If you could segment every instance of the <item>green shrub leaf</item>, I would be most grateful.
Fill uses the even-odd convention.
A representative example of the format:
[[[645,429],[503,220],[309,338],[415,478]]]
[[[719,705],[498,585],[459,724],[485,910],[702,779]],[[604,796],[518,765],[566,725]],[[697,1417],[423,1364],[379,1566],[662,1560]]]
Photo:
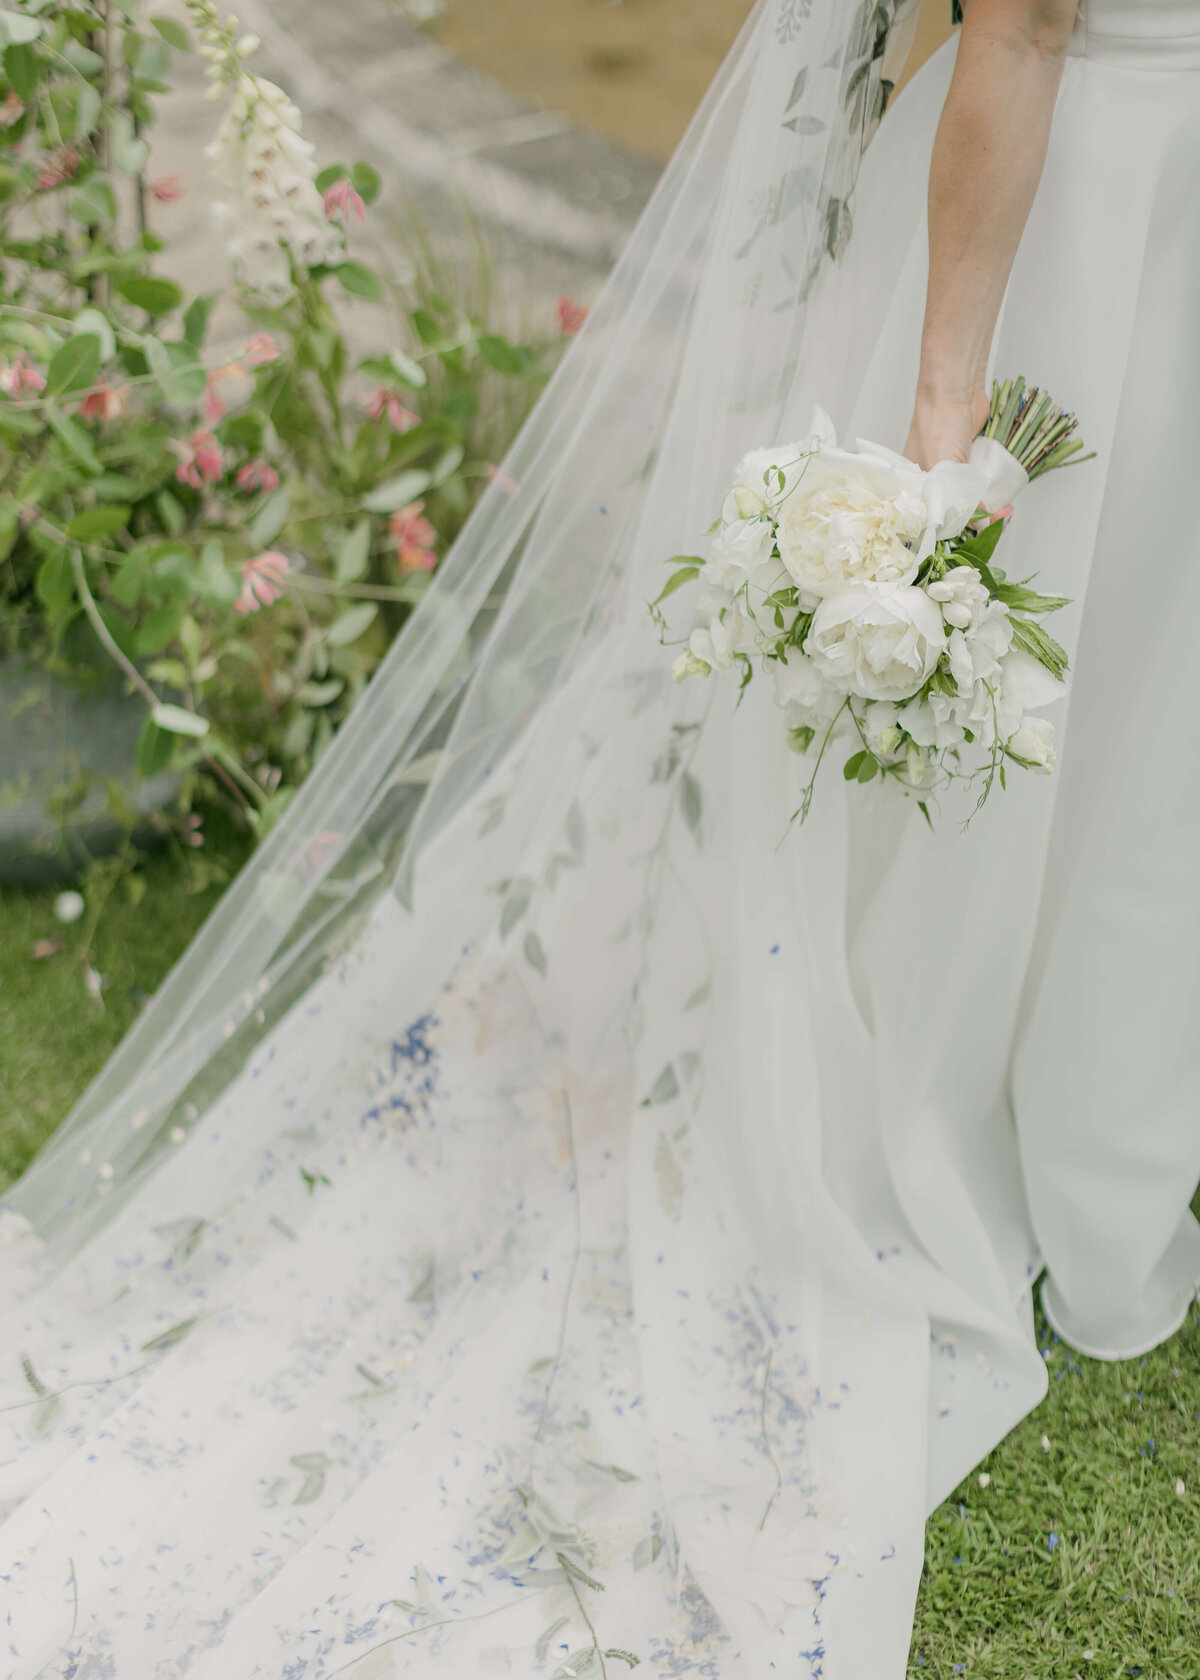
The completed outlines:
[[[60,396],[88,388],[93,382],[101,361],[101,339],[96,333],[84,332],[71,337],[62,344],[51,359],[46,375],[46,391],[48,396]]]
[[[125,526],[131,513],[130,506],[116,504],[89,509],[75,516],[68,524],[66,530],[68,537],[79,542],[88,542],[102,539],[114,534]]]

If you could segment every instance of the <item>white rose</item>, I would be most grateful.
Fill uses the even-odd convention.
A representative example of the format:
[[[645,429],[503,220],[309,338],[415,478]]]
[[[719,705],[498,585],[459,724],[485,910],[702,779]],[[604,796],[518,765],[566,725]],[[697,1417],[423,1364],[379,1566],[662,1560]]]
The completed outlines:
[[[880,589],[853,586],[823,600],[816,613],[805,646],[820,674],[839,691],[874,700],[903,700],[917,693],[932,673],[947,644],[940,611],[923,590],[914,588]]]
[[[1006,744],[1006,751],[1025,766],[1042,774],[1049,774],[1054,768],[1056,757],[1054,742],[1055,734],[1053,723],[1043,718],[1027,717]]]

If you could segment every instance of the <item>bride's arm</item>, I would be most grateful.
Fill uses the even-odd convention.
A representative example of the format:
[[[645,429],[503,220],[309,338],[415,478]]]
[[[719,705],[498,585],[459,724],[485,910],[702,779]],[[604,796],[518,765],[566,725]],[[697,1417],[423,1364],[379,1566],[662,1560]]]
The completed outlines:
[[[955,68],[936,136],[929,185],[930,272],[917,399],[906,453],[927,467],[942,459],[964,459],[989,410],[984,385],[987,357],[1002,297],[1044,164],[1052,116],[1078,0],[967,0]]]

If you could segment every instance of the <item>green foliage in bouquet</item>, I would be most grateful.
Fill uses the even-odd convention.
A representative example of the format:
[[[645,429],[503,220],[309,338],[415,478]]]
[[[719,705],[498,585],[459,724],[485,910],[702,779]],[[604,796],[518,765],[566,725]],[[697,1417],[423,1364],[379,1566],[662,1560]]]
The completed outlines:
[[[146,778],[170,768],[180,776],[179,834],[197,844],[196,802],[231,801],[252,836],[264,834],[337,729],[457,533],[544,377],[544,352],[511,342],[487,322],[485,260],[467,283],[443,268],[416,231],[405,278],[394,282],[349,253],[354,233],[382,189],[376,171],[361,163],[317,172],[295,108],[282,92],[244,66],[257,43],[204,0],[187,0],[197,38],[171,15],[144,15],[138,0],[17,0],[0,15],[0,655],[19,653],[67,680],[112,667],[146,705],[137,765]],[[158,267],[164,245],[151,226],[155,203],[179,195],[178,178],[149,179],[147,133],[176,55],[198,50],[224,114],[212,151],[232,201],[229,293],[194,297]],[[353,353],[339,307],[351,301],[376,342],[371,355]],[[132,825],[116,785],[109,802]]]

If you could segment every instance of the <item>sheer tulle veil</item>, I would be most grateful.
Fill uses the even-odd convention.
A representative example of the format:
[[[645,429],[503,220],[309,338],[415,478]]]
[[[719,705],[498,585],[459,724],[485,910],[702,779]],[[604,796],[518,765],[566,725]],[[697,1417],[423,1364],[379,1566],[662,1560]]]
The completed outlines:
[[[810,290],[821,265],[837,261],[851,236],[856,169],[910,47],[919,0],[760,0],[713,85],[596,306],[486,495],[340,737],[59,1133],[2,1205],[30,1222],[52,1258],[68,1254],[98,1228],[192,1126],[388,891],[416,910],[415,881],[446,906],[445,953],[482,931],[499,912],[495,895],[479,888],[502,877],[542,818],[561,736],[577,726],[600,671],[653,680],[654,645],[628,631],[659,586],[663,558],[700,543],[714,512],[714,496],[743,449],[774,438],[794,379]],[[495,787],[485,857],[443,844],[451,823],[487,784]]]
[[[738,457],[798,425],[808,318],[852,237],[856,173],[910,45],[919,0],[760,0],[584,328],[350,720],[107,1067],[0,1210],[0,1277],[16,1308],[2,1337],[70,1391],[69,1429],[36,1441],[0,1492],[6,1535],[31,1558],[10,1636],[48,1662],[67,1628],[98,1628],[108,1672],[208,1675],[340,1672],[350,1638],[386,1645],[398,1672],[476,1675],[507,1623],[511,1647],[539,1651],[603,1578],[608,1668],[594,1633],[558,1674],[612,1673],[624,1650],[652,1653],[668,1673],[872,1675],[903,1670],[927,1503],[925,1440],[930,1326],[821,1185],[819,1126],[804,1120],[804,955],[778,933],[780,904],[798,902],[798,849],[777,847],[801,769],[757,683],[736,723],[719,685],[675,684],[648,609],[673,554],[698,551]],[[195,1441],[208,1466],[278,1434],[271,1384],[229,1375],[318,1308],[338,1337],[372,1300],[396,1347],[395,1315],[437,1313],[419,1380],[346,1417],[344,1510],[307,1504],[271,1531],[272,1570],[236,1550],[266,1520],[231,1471],[198,1470],[186,1528],[173,1527],[177,1496],[119,1459],[115,1505],[84,1461],[84,1413],[102,1455],[118,1452],[117,1398],[144,1380],[161,1421],[228,1394]],[[420,1541],[424,1582],[447,1581],[441,1622],[397,1598],[396,1559]],[[438,1130],[417,1124],[433,1097],[432,1019],[444,1018]],[[185,1596],[172,1596],[151,1555],[165,1522]],[[999,1433],[1030,1404],[1029,1382],[997,1401]],[[979,1450],[969,1434],[938,1471],[950,1486]],[[395,1246],[431,1256],[411,1292]],[[266,1421],[234,1440],[228,1420],[258,1406]],[[62,1524],[41,1482],[61,1466]],[[79,1537],[90,1498],[99,1559]],[[32,1403],[14,1366],[11,1414]],[[301,1364],[279,1352],[291,1393]]]

